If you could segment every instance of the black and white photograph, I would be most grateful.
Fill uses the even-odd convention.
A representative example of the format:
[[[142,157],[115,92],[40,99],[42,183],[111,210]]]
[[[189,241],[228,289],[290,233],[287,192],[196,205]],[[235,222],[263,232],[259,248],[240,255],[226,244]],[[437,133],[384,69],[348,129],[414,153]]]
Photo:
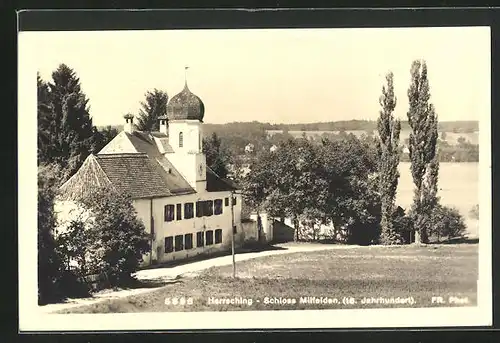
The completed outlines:
[[[19,32],[19,208],[19,330],[111,330],[232,329],[474,326],[491,325],[491,165],[490,158],[491,62],[489,27],[418,27],[354,28],[135,30]]]

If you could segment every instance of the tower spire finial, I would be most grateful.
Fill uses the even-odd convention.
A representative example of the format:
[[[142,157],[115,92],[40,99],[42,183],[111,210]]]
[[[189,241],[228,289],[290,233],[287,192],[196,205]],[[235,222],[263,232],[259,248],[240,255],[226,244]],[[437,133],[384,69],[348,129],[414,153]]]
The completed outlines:
[[[187,71],[189,68],[190,67],[186,65],[185,68],[185,87],[187,87]]]

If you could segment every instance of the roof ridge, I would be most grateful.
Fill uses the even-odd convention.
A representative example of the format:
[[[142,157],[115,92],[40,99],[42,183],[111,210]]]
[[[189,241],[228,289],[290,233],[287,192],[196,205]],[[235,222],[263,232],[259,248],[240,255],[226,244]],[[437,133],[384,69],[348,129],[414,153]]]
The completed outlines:
[[[117,152],[119,153],[114,153],[98,154],[97,157],[100,158],[121,157],[148,157],[148,154],[143,152],[133,153],[127,153]]]

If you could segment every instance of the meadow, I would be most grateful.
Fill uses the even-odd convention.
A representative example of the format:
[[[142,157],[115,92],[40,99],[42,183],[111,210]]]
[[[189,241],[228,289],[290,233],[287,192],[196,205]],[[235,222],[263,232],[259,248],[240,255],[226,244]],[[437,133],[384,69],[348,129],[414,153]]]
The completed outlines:
[[[458,306],[475,306],[477,302],[478,244],[450,244],[446,245],[384,247],[380,246],[330,249],[321,251],[283,254],[251,259],[237,263],[237,278],[232,278],[232,265],[209,268],[196,277],[182,277],[171,284],[150,292],[119,299],[108,300],[90,305],[67,309],[57,313],[110,313],[133,312],[274,310],[411,307]],[[233,304],[210,301],[211,296],[217,299],[233,299]],[[443,297],[443,302],[433,301],[433,296]],[[324,303],[314,299],[327,299]],[[173,299],[181,300],[186,302],[180,303]],[[406,303],[393,303],[402,300]]]
[[[478,237],[478,220],[470,217],[469,213],[473,206],[479,203],[479,163],[472,162],[470,163],[464,163],[442,162],[440,164],[438,186],[438,194],[441,198],[441,204],[457,208],[465,219],[468,233],[470,237]],[[412,202],[414,186],[410,170],[410,163],[403,161],[400,165],[400,177],[398,187],[396,203],[403,208],[409,208]]]

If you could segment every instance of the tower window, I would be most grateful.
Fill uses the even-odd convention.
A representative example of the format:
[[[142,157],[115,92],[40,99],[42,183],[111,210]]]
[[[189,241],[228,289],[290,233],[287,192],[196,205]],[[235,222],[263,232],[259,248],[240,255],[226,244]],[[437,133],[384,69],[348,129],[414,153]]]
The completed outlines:
[[[180,132],[179,135],[179,147],[183,147],[183,132]]]

